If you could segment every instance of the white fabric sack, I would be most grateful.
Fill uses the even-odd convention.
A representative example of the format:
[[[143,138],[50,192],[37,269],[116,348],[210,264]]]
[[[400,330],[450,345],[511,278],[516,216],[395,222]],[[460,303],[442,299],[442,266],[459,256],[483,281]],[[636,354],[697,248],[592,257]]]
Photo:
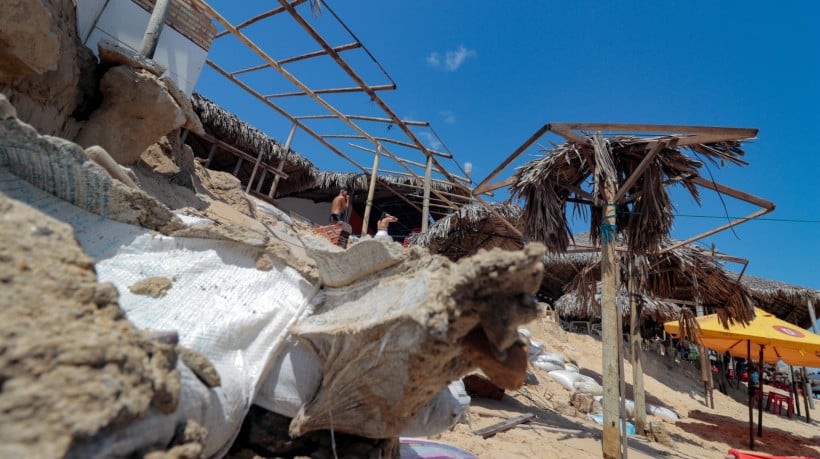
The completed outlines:
[[[406,437],[416,437],[436,435],[449,429],[458,423],[469,409],[471,400],[461,379],[449,383],[447,387],[441,390],[427,406],[414,416],[410,424],[402,431],[401,436]]]

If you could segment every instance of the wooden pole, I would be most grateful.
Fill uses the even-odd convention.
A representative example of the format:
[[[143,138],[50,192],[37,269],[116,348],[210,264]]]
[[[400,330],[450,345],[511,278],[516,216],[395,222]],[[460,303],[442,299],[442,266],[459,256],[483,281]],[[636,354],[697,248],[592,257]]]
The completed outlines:
[[[803,392],[804,404],[806,412],[806,422],[811,423],[811,417],[809,407],[810,409],[809,401],[812,397],[811,396],[811,386],[808,381],[805,367],[803,367],[801,372],[802,374],[802,379],[804,383],[804,388]],[[795,402],[798,403],[798,401]]]
[[[754,423],[753,400],[754,391],[751,386],[750,377],[747,381],[747,386],[749,422],[749,446],[751,450],[754,450]],[[747,362],[746,367],[747,371],[751,376],[751,347],[750,340],[747,340]]]
[[[625,404],[626,400],[625,383],[624,354],[623,331],[623,318],[620,308],[616,311],[617,323],[617,327],[619,332],[618,341],[618,353],[619,389],[620,432],[621,436],[620,440],[621,448],[621,459],[628,459],[628,441],[626,419],[627,418]],[[620,278],[616,284],[620,285]]]
[[[290,149],[296,130],[298,126],[298,123],[294,122],[289,133],[284,146],[285,152],[285,156],[281,159],[277,169],[282,170],[285,160],[287,154]],[[281,178],[277,175],[274,180],[268,194],[268,197],[273,198],[280,179]]]
[[[603,432],[603,458],[608,459],[615,459],[620,457],[621,451],[619,424],[620,420],[619,405],[618,342],[621,338],[621,333],[617,328],[617,309],[616,298],[617,276],[617,263],[615,257],[615,250],[617,230],[616,223],[616,206],[608,200],[616,194],[616,184],[612,181],[608,181],[605,185],[605,198],[607,202],[603,210],[601,262],[601,282],[602,286],[601,305],[602,329],[603,410],[604,417]]]
[[[710,405],[711,391],[709,374],[711,370],[710,362],[707,355],[706,348],[702,344],[698,344],[698,351],[700,355],[701,373],[702,379],[704,386],[705,404],[708,408]],[[712,400],[711,407],[714,408],[714,404]]]
[[[217,144],[213,143],[210,149],[206,160],[204,165],[207,169],[209,167],[218,148]]]
[[[634,270],[634,259],[630,259],[628,270],[629,277],[628,282],[628,289],[630,300],[630,339],[631,359],[633,374],[633,391],[634,405],[633,420],[638,435],[645,435],[646,417],[646,410],[645,393],[643,381],[642,352],[640,345],[641,340],[639,319],[641,314],[641,307],[638,303],[636,296],[636,282]]]
[[[814,410],[815,405],[811,390],[811,386],[806,377],[805,368],[802,370],[803,376],[804,386],[803,390],[804,394],[804,400],[808,403],[806,411],[807,413],[807,421],[809,418],[809,414],[808,405]],[[810,329],[816,334],[820,334],[818,332],[817,321],[812,300],[808,300],[807,306],[811,323]]]
[[[759,391],[760,395],[758,398],[758,437],[762,437],[762,421],[763,399],[763,362],[764,346],[760,344],[759,358],[758,363],[758,367]]]
[[[380,144],[377,147],[377,151],[374,157],[373,168],[372,166],[369,188],[363,218],[361,236],[364,237],[367,233],[370,214],[373,202],[373,198],[375,191],[376,177],[377,177],[379,161],[382,148]]]
[[[799,400],[799,392],[797,382],[794,373],[794,368],[789,364],[789,368],[790,392],[790,396],[792,396],[795,401],[795,411],[797,416],[801,416],[801,410]]]
[[[422,232],[427,231],[429,222],[430,191],[431,185],[432,159],[432,155],[428,155],[427,157],[424,181],[423,202],[422,220],[421,225]]]
[[[140,49],[140,54],[148,59],[153,59],[154,55],[167,14],[171,1],[169,0],[157,0],[152,11],[150,19],[143,37]]]

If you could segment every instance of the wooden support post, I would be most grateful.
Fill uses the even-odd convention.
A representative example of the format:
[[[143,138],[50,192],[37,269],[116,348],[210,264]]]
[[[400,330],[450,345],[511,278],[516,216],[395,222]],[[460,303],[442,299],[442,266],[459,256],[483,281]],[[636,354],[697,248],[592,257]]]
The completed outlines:
[[[428,154],[426,165],[424,181],[423,202],[422,220],[421,225],[422,233],[428,229],[429,219],[430,193],[432,165],[432,156]]]
[[[363,219],[361,235],[363,238],[367,233],[370,213],[372,208],[373,198],[375,191],[376,180],[380,156],[382,148],[380,144],[377,147],[377,151],[374,157],[373,168],[372,166],[370,181]]]
[[[210,149],[206,160],[204,165],[206,169],[207,168],[209,167],[216,152],[218,148],[217,144],[213,143]]]
[[[814,309],[812,300],[808,300],[807,306],[811,323],[810,329],[816,334],[820,334],[818,331],[816,315]],[[804,395],[807,395],[808,404],[813,410],[815,407],[814,398],[811,391],[811,386],[805,376],[805,367],[803,370],[804,379],[803,377],[804,385]],[[808,406],[806,410],[807,414],[807,418],[808,420],[810,415],[809,413]]]
[[[633,421],[638,435],[645,435],[646,419],[646,412],[645,391],[643,381],[642,354],[642,350],[640,346],[641,339],[640,330],[640,323],[641,307],[638,303],[636,296],[637,287],[634,270],[634,259],[630,259],[628,267],[628,289],[630,301],[630,330],[631,360],[633,372],[633,394],[634,402]]]
[[[617,329],[617,321],[618,310],[616,302],[616,294],[618,279],[618,269],[615,253],[617,231],[616,222],[616,205],[610,200],[617,194],[615,178],[611,177],[603,185],[605,202],[601,232],[601,281],[602,287],[601,302],[602,332],[603,412],[604,416],[603,431],[603,459],[616,459],[621,457],[621,437],[619,429],[620,418],[619,405],[618,341],[622,339],[622,332]]]
[[[798,387],[794,373],[794,368],[789,364],[789,370],[790,390],[790,394],[795,402],[795,411],[797,416],[801,416],[801,410],[799,400],[800,400]]]
[[[759,387],[760,395],[758,398],[758,432],[757,436],[762,438],[762,421],[763,399],[763,364],[764,346],[761,344],[759,354],[758,367]],[[751,382],[751,376],[749,380]]]
[[[249,179],[246,188],[245,193],[249,193],[256,175],[258,169],[262,160],[263,156],[262,152],[259,152],[255,162]],[[281,169],[281,166],[278,168]]]
[[[148,59],[153,59],[154,55],[164,24],[171,1],[172,0],[157,0],[152,11],[150,19],[143,37],[140,49],[140,54]]]
[[[624,353],[623,330],[623,316],[620,308],[617,308],[616,316],[617,320],[617,327],[619,332],[618,347],[618,362],[619,384],[618,388],[619,396],[619,407],[620,431],[621,459],[627,459],[628,457],[627,413],[625,406],[626,399],[625,394],[625,384]],[[620,278],[617,283],[620,284]]]
[[[749,387],[747,391],[748,401],[749,429],[749,448],[754,451],[754,425],[753,398],[754,392],[749,385]],[[747,340],[747,351],[746,366],[747,370],[751,375],[751,345],[750,340]],[[750,385],[750,380],[746,383]]]
[[[183,128],[180,133],[180,144],[184,144],[190,131],[187,129],[185,129]]]
[[[256,193],[260,193],[265,180],[266,179],[267,171],[266,169],[263,169],[259,180],[255,189]]]
[[[284,147],[286,151],[285,156],[290,149],[298,124],[297,122],[294,122],[286,140]],[[277,175],[274,179],[270,189],[268,193],[268,197],[273,198],[280,179],[281,178]],[[284,156],[278,165],[277,169],[281,170],[284,166],[285,158]]]
[[[813,398],[812,396],[811,385],[809,384],[805,367],[802,367],[802,379],[804,383],[804,388],[803,392],[804,404],[806,412],[806,422],[811,423],[811,418],[809,401]]]
[[[239,157],[237,158],[237,162],[234,168],[233,173],[234,176],[237,176],[240,170],[241,166],[243,162],[243,158]]]

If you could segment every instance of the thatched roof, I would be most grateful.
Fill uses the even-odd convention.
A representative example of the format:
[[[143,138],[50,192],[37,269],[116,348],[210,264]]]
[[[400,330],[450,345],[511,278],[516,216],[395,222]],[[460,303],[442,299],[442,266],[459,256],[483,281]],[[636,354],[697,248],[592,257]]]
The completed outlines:
[[[816,318],[820,317],[820,291],[809,288],[797,286],[777,281],[769,280],[745,274],[741,280],[744,286],[749,289],[756,305],[762,309],[773,314],[779,318],[804,328],[812,326],[808,310],[808,304],[810,300],[814,309]]]
[[[363,173],[322,171],[317,174],[313,189],[338,189],[343,187],[347,187],[354,191],[365,191],[369,189],[370,175]],[[420,187],[424,185],[413,177],[385,174],[377,175],[377,181],[392,186],[402,187],[403,186],[415,186]],[[454,193],[455,188],[451,184],[439,181],[431,181],[431,188],[436,190],[450,193]],[[435,195],[431,195],[431,199],[435,199]]]
[[[547,151],[544,157],[532,161],[516,170],[511,188],[513,199],[523,198],[525,202],[523,221],[524,233],[528,240],[543,241],[550,251],[565,251],[571,238],[571,232],[565,215],[569,202],[586,201],[578,210],[585,213],[586,204],[591,204],[590,229],[594,241],[599,240],[602,217],[602,204],[606,202],[603,190],[604,176],[616,178],[622,184],[638,166],[658,139],[648,139],[632,136],[619,135],[604,139],[600,148],[594,148],[592,144],[565,143]],[[673,205],[666,189],[668,184],[680,184],[698,201],[699,195],[698,188],[689,180],[699,176],[699,172],[704,163],[685,154],[685,150],[718,165],[725,163],[746,164],[740,159],[744,153],[738,141],[715,144],[699,144],[678,148],[664,147],[652,160],[642,176],[628,192],[626,198],[634,198],[618,207],[617,226],[628,242],[627,247],[631,252],[644,253],[656,250],[671,230]],[[577,193],[590,178],[595,185],[590,193]],[[672,135],[664,140],[675,139]]]
[[[729,320],[745,322],[753,318],[754,311],[751,294],[743,284],[737,282],[737,275],[726,270],[705,251],[697,246],[686,245],[662,254],[635,255],[636,289],[641,296],[649,298],[663,298],[697,303],[714,309],[724,322]],[[579,309],[598,310],[597,300],[599,296],[600,260],[598,251],[584,253],[551,254],[545,257],[545,275],[542,284],[555,295],[555,286],[562,278],[567,280],[560,287],[562,292],[573,293],[575,300],[581,303]],[[585,245],[593,243],[586,232],[575,237],[576,244]],[[621,279],[625,280],[629,277],[627,267],[621,264]],[[677,241],[666,239],[662,246],[670,246]]]
[[[287,193],[307,189],[314,185],[318,171],[313,163],[291,149],[287,149],[277,141],[253,126],[243,121],[233,114],[228,112],[218,105],[198,93],[194,93],[192,97],[192,103],[194,110],[199,117],[206,132],[216,138],[230,145],[255,157],[261,154],[265,163],[277,167],[284,158],[283,171],[289,175],[288,179],[280,181],[276,191]],[[244,168],[239,175],[240,179],[244,176],[249,179],[253,164],[245,160]],[[221,155],[226,157],[226,168],[231,169],[236,160],[227,153],[222,151]]]
[[[458,211],[437,221],[424,232],[415,234],[411,238],[410,244],[426,247],[433,253],[442,254],[453,260],[476,253],[480,248],[488,249],[499,247],[508,250],[517,250],[523,248],[523,241],[505,224],[483,206],[474,204],[461,207]],[[519,221],[522,212],[520,207],[509,204],[491,204],[495,212],[514,225]]]
[[[601,318],[600,306],[601,284],[597,281],[595,301],[590,303],[581,300],[575,292],[569,292],[558,299],[554,304],[555,310],[562,316],[585,318]],[[673,303],[662,301],[650,296],[638,295],[637,299],[641,308],[641,319],[650,318],[658,323],[677,319],[680,315],[681,307]],[[628,293],[624,287],[617,291],[616,302],[619,311],[623,317],[629,317],[631,313]]]

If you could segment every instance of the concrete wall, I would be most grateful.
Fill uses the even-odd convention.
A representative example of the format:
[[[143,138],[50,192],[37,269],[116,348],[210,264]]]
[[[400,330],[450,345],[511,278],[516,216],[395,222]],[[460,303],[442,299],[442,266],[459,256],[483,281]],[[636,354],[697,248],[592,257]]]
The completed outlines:
[[[306,218],[314,223],[321,225],[328,224],[331,207],[331,203],[327,202],[321,203],[315,203],[311,200],[307,199],[293,198],[281,198],[277,200],[277,207],[283,211],[294,212]]]
[[[136,51],[140,48],[141,42],[151,14],[141,6],[131,0],[76,0],[78,33],[83,43],[96,54],[98,41],[105,38]],[[207,50],[178,31],[190,29],[186,24],[192,20],[179,12],[185,10],[185,0],[175,0],[169,9],[169,19],[162,31],[153,60],[168,69],[169,74],[181,90],[190,97],[207,59]],[[217,29],[209,21],[207,26],[198,23],[196,33],[190,30],[185,33],[191,36],[196,35],[197,41],[210,46],[210,41],[202,42],[203,34],[208,35],[202,27],[208,28],[211,34]],[[171,22],[176,22],[177,30]],[[177,17],[171,16],[176,11]]]

